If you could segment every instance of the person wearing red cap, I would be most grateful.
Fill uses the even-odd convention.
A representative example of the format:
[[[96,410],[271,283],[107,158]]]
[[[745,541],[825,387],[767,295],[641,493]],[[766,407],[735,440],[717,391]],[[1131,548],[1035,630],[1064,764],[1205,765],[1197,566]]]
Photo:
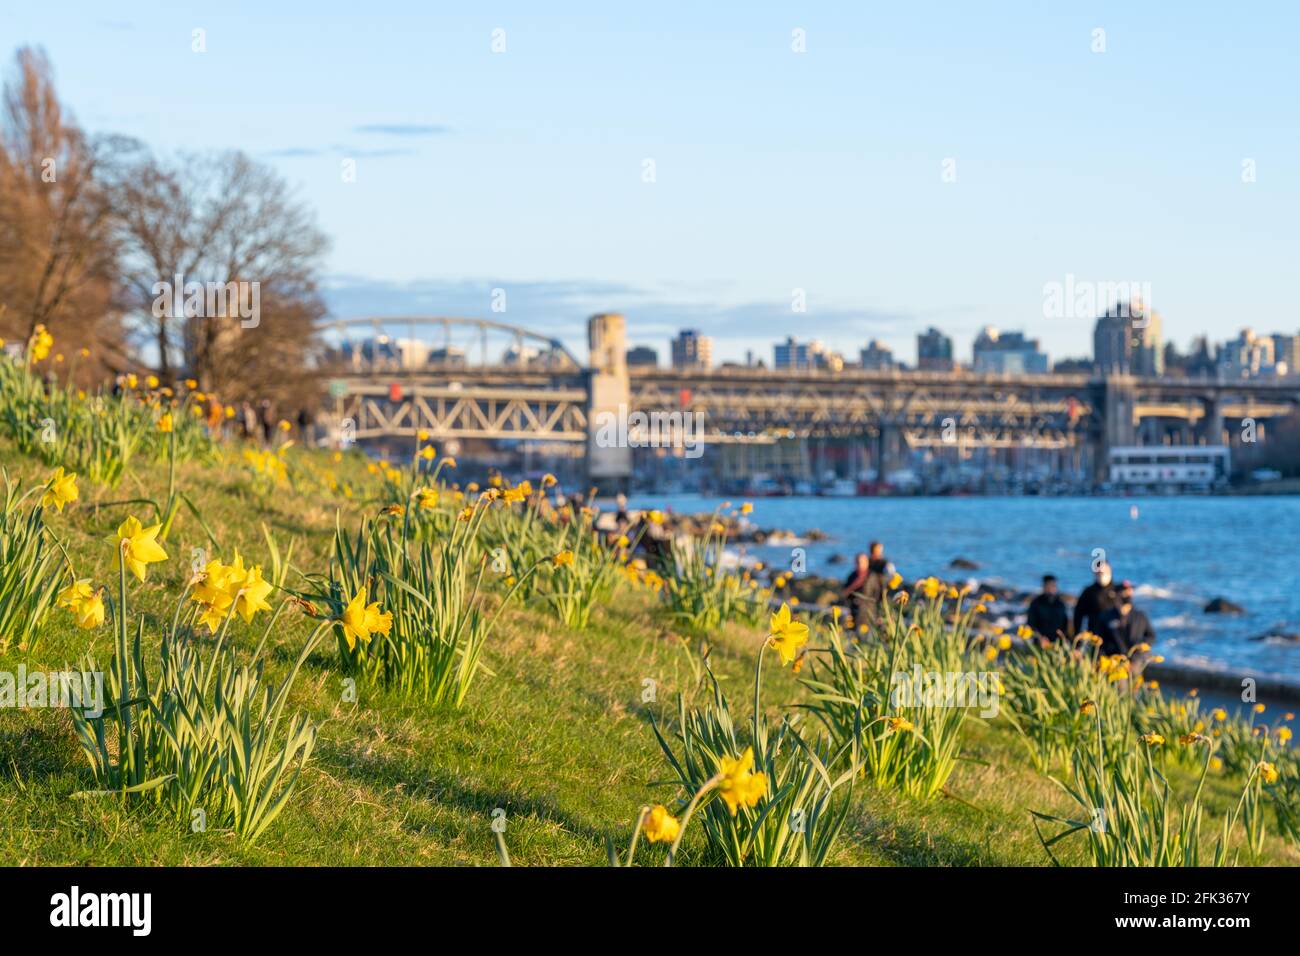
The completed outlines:
[[[1098,617],[1096,634],[1102,639],[1101,650],[1103,654],[1121,654],[1141,657],[1132,653],[1134,648],[1140,645],[1149,645],[1155,642],[1156,635],[1148,617],[1144,612],[1134,606],[1134,586],[1131,581],[1124,580],[1116,590],[1117,600],[1114,607],[1102,612]]]

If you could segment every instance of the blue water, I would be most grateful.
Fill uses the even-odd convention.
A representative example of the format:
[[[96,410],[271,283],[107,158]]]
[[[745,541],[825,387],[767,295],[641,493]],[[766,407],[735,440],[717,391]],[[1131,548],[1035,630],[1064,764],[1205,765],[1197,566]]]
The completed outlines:
[[[884,541],[887,555],[908,579],[932,574],[952,580],[984,580],[1035,591],[1044,572],[1057,574],[1063,590],[1076,594],[1090,581],[1093,549],[1104,549],[1118,580],[1131,579],[1137,587],[1137,604],[1149,614],[1158,635],[1158,648],[1169,662],[1226,672],[1300,680],[1300,643],[1250,640],[1269,631],[1300,632],[1300,496],[1253,497],[1047,498],[776,498],[755,500],[751,519],[758,527],[803,532],[816,527],[831,536],[829,541],[805,544],[809,573],[843,578],[850,565],[826,561],[833,553],[851,557],[872,539]],[[712,511],[722,500],[692,495],[638,495],[629,506],[691,513]],[[1246,615],[1204,615],[1204,603],[1220,595],[1246,608]],[[791,548],[749,547],[751,553],[774,566],[790,566]],[[958,555],[978,563],[979,571],[950,570],[949,563]]]

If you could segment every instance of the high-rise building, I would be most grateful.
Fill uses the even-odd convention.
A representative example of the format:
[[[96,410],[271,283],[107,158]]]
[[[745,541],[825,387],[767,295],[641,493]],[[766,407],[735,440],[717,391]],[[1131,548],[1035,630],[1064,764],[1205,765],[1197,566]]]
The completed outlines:
[[[1094,366],[1098,372],[1154,376],[1163,375],[1164,363],[1161,329],[1161,316],[1153,309],[1137,301],[1117,304],[1098,320],[1094,330]]]
[[[1048,356],[1039,349],[1039,340],[1026,338],[1023,332],[1000,333],[996,328],[990,326],[981,331],[974,342],[973,357],[973,369],[977,372],[997,374],[1042,374],[1048,371]]]
[[[876,340],[872,340],[866,347],[860,350],[859,357],[861,367],[865,370],[891,370],[897,367],[891,348]]]
[[[712,341],[710,337],[701,335],[698,330],[681,330],[672,343],[672,367],[678,369],[709,369],[712,365]]]
[[[626,359],[628,367],[656,368],[658,364],[658,355],[656,350],[647,346],[636,346],[627,350]]]
[[[931,326],[925,333],[917,336],[918,349],[917,368],[922,370],[951,371],[955,366],[952,339]]]
[[[778,370],[806,370],[812,367],[811,343],[797,343],[793,337],[788,337],[785,342],[775,344],[773,367]]]
[[[783,343],[775,343],[774,348],[774,369],[799,370],[820,369],[839,371],[843,369],[844,361],[840,354],[829,350],[820,342],[816,340],[800,344],[791,336]]]
[[[1300,333],[1291,335],[1283,334],[1274,334],[1272,338],[1274,347],[1274,360],[1279,375],[1300,376]]]
[[[1256,335],[1251,328],[1242,329],[1238,337],[1219,346],[1217,358],[1217,369],[1220,376],[1227,379],[1245,379],[1269,376],[1275,374],[1274,340],[1270,337]]]

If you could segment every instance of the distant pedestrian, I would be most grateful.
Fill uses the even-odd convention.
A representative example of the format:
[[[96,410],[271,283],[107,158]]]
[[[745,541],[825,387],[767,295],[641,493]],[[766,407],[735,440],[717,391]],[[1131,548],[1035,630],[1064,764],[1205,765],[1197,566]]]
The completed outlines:
[[[1139,659],[1143,658],[1147,649],[1157,639],[1147,614],[1134,606],[1134,585],[1126,580],[1118,587],[1116,605],[1099,615],[1096,632],[1102,641],[1101,650],[1103,654],[1123,654]]]
[[[855,567],[846,580],[841,596],[848,601],[856,625],[874,628],[878,622],[880,609],[888,589],[888,582],[892,572],[892,565],[884,556],[882,542],[871,541],[868,552],[857,554],[855,561]]]
[[[1069,634],[1070,618],[1065,604],[1059,592],[1058,579],[1053,575],[1048,574],[1042,578],[1042,591],[1030,602],[1027,614],[1027,626],[1042,637],[1050,639],[1066,638]]]
[[[263,444],[269,446],[273,443],[275,429],[277,424],[273,406],[268,399],[262,399],[259,403],[259,417],[262,433]]]
[[[1112,583],[1112,569],[1108,563],[1102,562],[1095,572],[1095,581],[1081,592],[1073,613],[1073,631],[1076,636],[1086,631],[1102,636],[1097,629],[1100,615],[1116,606],[1118,599],[1117,593]]]
[[[249,401],[245,400],[241,403],[240,414],[240,419],[244,438],[251,441],[257,439],[260,430],[256,411]]]

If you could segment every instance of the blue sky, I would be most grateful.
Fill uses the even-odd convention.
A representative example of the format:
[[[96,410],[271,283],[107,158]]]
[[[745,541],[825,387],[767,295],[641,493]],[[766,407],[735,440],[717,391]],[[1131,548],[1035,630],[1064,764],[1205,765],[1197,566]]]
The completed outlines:
[[[338,314],[453,314],[500,318],[562,337],[585,355],[584,316],[599,309],[627,312],[631,339],[660,347],[681,324],[714,334],[721,357],[771,356],[771,342],[790,333],[852,351],[879,337],[910,362],[917,331],[934,324],[954,334],[961,355],[984,323],[1038,335],[1054,357],[1090,351],[1089,317],[1044,318],[1044,283],[1075,280],[1148,282],[1168,336],[1182,344],[1199,332],[1224,340],[1243,326],[1294,332],[1300,325],[1291,278],[1300,259],[1300,69],[1293,62],[1300,18],[1296,4],[1110,3],[838,3],[658,4],[538,3],[219,2],[19,4],[4,0],[0,52],[31,42],[50,53],[62,96],[86,128],[136,135],[160,151],[237,147],[279,168],[314,208],[334,244],[327,263],[329,301]],[[491,314],[491,289],[506,289],[508,314]],[[356,160],[356,182],[343,182],[342,159]],[[206,53],[191,51],[194,29],[205,30]],[[806,53],[792,52],[793,30],[805,30]],[[1242,182],[1242,161],[1254,160],[1257,181]],[[807,312],[791,310],[795,289],[805,290]],[[1105,53],[1093,53],[1095,28],[1105,30]],[[654,160],[655,182],[643,182],[644,160]],[[956,182],[943,179],[946,159],[955,159]],[[492,52],[496,29],[504,31],[505,52]]]

